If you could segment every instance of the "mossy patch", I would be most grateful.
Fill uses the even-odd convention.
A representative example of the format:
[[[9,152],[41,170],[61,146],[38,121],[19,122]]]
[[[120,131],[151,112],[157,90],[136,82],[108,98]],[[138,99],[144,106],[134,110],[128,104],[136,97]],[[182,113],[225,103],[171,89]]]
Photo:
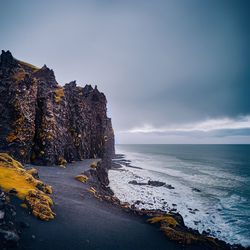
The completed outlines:
[[[171,227],[177,227],[175,226],[179,224],[178,223],[172,216],[166,215],[167,216],[163,216],[153,217],[149,219],[148,218],[148,222],[153,223],[151,224],[156,223],[161,223],[159,222],[166,224]]]
[[[51,198],[47,195],[52,193],[51,187],[45,184],[41,181],[36,179],[31,174],[34,173],[34,170],[30,171],[25,170],[21,164],[5,153],[0,153],[0,187],[6,192],[10,192],[17,196],[19,199],[24,200],[27,205],[31,210],[33,215],[42,220],[46,220],[47,221],[53,219],[55,214],[52,212],[51,207],[53,204]]]
[[[15,133],[11,132],[12,133],[8,134],[7,138],[6,136],[6,141],[9,143],[11,143],[17,139],[17,135]]]
[[[39,67],[33,65],[26,62],[24,62],[20,60],[18,60],[19,64],[22,66],[23,66],[27,67],[33,71],[36,71],[40,69]]]
[[[21,207],[25,209],[29,209],[28,208],[27,204],[23,203],[19,205],[21,206]]]
[[[54,93],[55,93],[54,98],[56,103],[60,103],[62,99],[64,96],[64,89],[65,88],[61,87],[57,89],[56,89]]]
[[[97,167],[97,162],[95,161],[93,162],[92,162],[90,166],[92,169],[96,169]]]
[[[67,160],[62,157],[59,157],[57,163],[57,165],[62,166],[66,166],[67,162]]]
[[[160,224],[160,228],[168,239],[175,241],[184,245],[207,244],[211,246],[212,248],[210,249],[223,249],[225,248],[220,248],[215,239],[208,237],[192,232],[188,231],[187,228],[184,227],[177,222],[173,215],[169,214],[165,214],[167,215],[163,215],[152,217],[146,221],[150,223],[158,223]]]
[[[35,176],[39,175],[38,174],[38,170],[34,168],[30,168],[32,169],[28,169],[27,172],[27,173],[31,174],[35,179]]]
[[[170,227],[165,226],[161,226],[161,229],[167,237],[171,240],[176,241],[183,244],[188,245],[189,245],[201,240],[200,238],[190,233],[183,231],[178,231]]]
[[[86,183],[88,181],[88,177],[85,175],[78,175],[74,178],[77,180],[83,183]]]
[[[33,189],[34,190],[30,190],[28,195],[26,196],[26,200],[31,208],[33,215],[39,218],[39,219],[47,221],[53,219],[55,214],[52,211],[50,207],[53,205],[53,201],[52,200],[49,196],[43,194],[45,193],[41,191]]]
[[[9,144],[16,142],[20,144],[21,145],[24,145],[23,142],[28,142],[30,141],[32,137],[32,132],[31,134],[32,128],[28,126],[29,122],[27,118],[22,114],[20,114],[20,115],[13,123],[11,127],[12,127],[12,131],[6,136],[6,142]],[[19,150],[18,151],[19,155],[25,158],[28,152],[27,151],[26,147],[22,146],[21,146]],[[19,106],[16,110],[16,111],[19,110],[18,113],[21,109]]]
[[[97,192],[95,188],[92,187],[88,189],[89,192],[93,194],[97,194],[95,193]]]

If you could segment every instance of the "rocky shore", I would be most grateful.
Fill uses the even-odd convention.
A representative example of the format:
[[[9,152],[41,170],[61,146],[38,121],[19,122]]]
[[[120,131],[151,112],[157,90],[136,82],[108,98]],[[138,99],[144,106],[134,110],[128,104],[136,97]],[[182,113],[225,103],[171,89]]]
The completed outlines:
[[[92,245],[96,241],[103,245],[103,240],[107,237],[118,237],[122,233],[114,227],[115,236],[109,235],[112,228],[112,221],[114,218],[119,221],[125,216],[131,219],[132,224],[139,220],[143,222],[143,227],[150,231],[150,235],[141,235],[139,226],[133,227],[133,234],[126,232],[128,238],[139,233],[144,240],[152,234],[152,238],[159,237],[153,234],[157,228],[163,233],[157,232],[161,239],[156,249],[164,249],[169,246],[173,249],[246,249],[239,245],[230,245],[224,242],[186,227],[180,214],[173,212],[168,213],[158,210],[139,210],[134,206],[119,201],[114,195],[112,191],[109,187],[108,169],[120,167],[118,163],[110,164],[111,162],[107,160],[92,159],[70,164],[65,168],[53,166],[49,168],[45,166],[37,167],[40,177],[53,187],[53,191],[52,198],[54,202],[53,210],[56,214],[55,220],[48,224],[40,221],[30,215],[30,211],[20,206],[22,202],[15,200],[16,193],[8,192],[7,197],[2,191],[1,196],[0,223],[0,229],[1,245],[2,249],[43,249],[55,249],[59,248],[66,249],[72,248],[63,248],[63,244],[74,245],[74,249],[80,249],[83,245],[88,249],[100,249],[97,247],[90,247],[89,239],[89,235],[80,234],[76,238],[65,232],[65,240],[60,238],[56,231],[62,227],[61,223],[68,226],[67,230],[77,233],[84,232],[93,233],[94,228],[99,227],[102,220],[99,216],[107,209],[110,213],[109,215],[105,214],[105,223],[110,222],[109,229],[99,234],[96,239],[91,238]],[[119,249],[128,249],[126,243],[121,241],[119,245]],[[48,234],[48,232],[58,238],[59,242],[54,243],[52,238]],[[109,249],[116,246],[110,242],[105,249]],[[143,242],[143,249],[154,249],[153,245],[146,247]],[[85,227],[86,223],[92,225],[88,228]],[[160,236],[160,235],[165,236],[166,242]],[[81,220],[77,220],[77,216],[81,216]],[[130,246],[129,249],[137,249]],[[76,218],[77,222],[72,223]],[[152,184],[159,185],[157,182]],[[84,237],[84,243],[81,241]]]
[[[152,224],[156,224],[167,238],[172,241],[176,242],[182,246],[188,249],[194,247],[205,249],[223,249],[227,250],[236,249],[250,249],[250,248],[246,248],[240,245],[231,245],[223,241],[213,237],[209,236],[209,234],[205,232],[201,234],[196,230],[187,227],[184,223],[183,217],[178,213],[174,211],[167,212],[160,210],[153,210],[137,209],[135,205],[130,205],[130,204],[121,202],[118,198],[115,197],[113,192],[108,186],[109,182],[108,177],[108,169],[105,164],[99,162],[97,167],[95,171],[91,170],[85,172],[90,182],[95,188],[93,194],[96,198],[100,200],[104,200],[113,204],[119,207],[125,211],[129,213],[135,214],[144,218],[148,223]],[[122,168],[120,164],[125,164],[131,167],[130,162],[124,162],[122,155],[116,155],[115,160],[111,165],[111,168],[116,169]],[[164,186],[170,189],[175,189],[172,186],[162,182],[156,181],[149,181],[146,183],[142,183],[134,182],[129,184],[138,185]]]
[[[31,215],[29,210],[21,208],[18,200],[11,198],[11,203],[16,205],[16,221],[17,225],[21,224],[26,226],[18,233],[20,238],[16,247],[5,247],[5,248],[22,250],[27,249],[46,250],[63,249],[100,249],[104,250],[117,249],[124,250],[129,249],[133,250],[142,249],[148,250],[155,249],[162,250],[166,249],[179,250],[183,248],[175,242],[170,242],[164,235],[160,233],[158,228],[147,223],[144,218],[135,214],[127,212],[112,203],[97,199],[94,194],[100,186],[99,178],[103,178],[98,173],[85,182],[79,181],[74,177],[84,175],[84,172],[92,170],[97,160],[95,159],[89,159],[69,164],[64,168],[57,166],[45,167],[47,166],[36,166],[40,179],[53,187],[53,192],[51,196],[54,203],[53,210],[56,214],[54,220],[47,222],[42,221]]]

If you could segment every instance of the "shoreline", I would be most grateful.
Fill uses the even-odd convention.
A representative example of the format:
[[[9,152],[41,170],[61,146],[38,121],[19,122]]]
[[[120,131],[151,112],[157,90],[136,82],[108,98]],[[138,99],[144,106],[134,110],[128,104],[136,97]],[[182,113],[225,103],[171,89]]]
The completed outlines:
[[[210,233],[204,232],[200,233],[199,231],[188,227],[185,224],[182,216],[179,212],[173,211],[168,212],[158,209],[155,210],[137,209],[134,204],[130,204],[126,202],[122,202],[115,196],[113,191],[108,187],[108,195],[107,192],[107,184],[110,180],[106,180],[101,187],[106,185],[104,194],[102,189],[99,190],[100,194],[95,193],[94,196],[98,199],[107,201],[119,207],[127,212],[134,214],[138,216],[143,216],[148,223],[156,223],[165,236],[172,241],[179,242],[177,243],[181,245],[186,247],[191,246],[201,246],[205,249],[250,249],[250,247],[245,247],[240,244],[231,244],[217,238],[208,234]],[[112,164],[111,168],[108,168],[106,173],[108,178],[108,170],[116,170],[123,167],[122,165],[133,168],[139,168],[131,165],[131,161],[124,159],[124,154],[117,154]],[[150,183],[130,183],[136,185],[146,185],[159,186],[165,184],[157,181],[153,181]],[[173,225],[164,219],[166,216],[174,219]]]
[[[169,249],[178,250],[183,248],[192,250],[205,249],[248,249],[238,245],[230,245],[222,241],[207,236],[201,235],[196,231],[188,228],[184,225],[183,219],[181,215],[177,213],[168,213],[157,210],[139,210],[130,206],[129,204],[123,203],[115,197],[113,192],[109,187],[108,171],[114,167],[118,168],[121,166],[116,163],[111,163],[109,158],[105,158],[92,166],[93,161],[98,161],[95,159],[88,159],[70,164],[65,168],[57,166],[36,166],[41,180],[52,186],[53,190],[54,209],[56,214],[55,219],[49,222],[43,222],[32,216],[28,210],[20,207],[21,201],[15,198],[12,201],[16,207],[16,217],[18,229],[22,231],[19,244],[16,248],[10,247],[5,249],[16,249],[20,250],[31,249],[41,250],[45,249],[49,250],[60,249],[115,249]],[[74,178],[78,175],[86,175],[88,178],[87,182],[82,183]]]
[[[25,250],[30,249],[43,250],[62,249],[73,250],[88,249],[92,250],[103,249],[105,250],[116,249],[124,250],[129,249],[135,250],[140,249],[152,250],[150,249],[162,249],[178,250],[183,249],[177,244],[169,240],[158,232],[158,228],[145,223],[143,218],[126,212],[113,204],[106,202],[101,202],[93,196],[89,189],[93,186],[91,181],[83,183],[75,179],[77,175],[81,174],[85,171],[91,170],[96,171],[89,167],[93,161],[89,159],[70,164],[65,168],[54,166],[38,166],[37,169],[40,177],[43,181],[52,186],[53,190],[52,196],[54,203],[53,209],[56,215],[54,220],[47,222],[39,220],[30,214],[28,210],[20,207],[20,201],[16,199],[12,200],[16,206],[16,217],[18,224],[22,223],[26,228],[23,228],[18,246],[14,248],[10,247],[5,249],[12,249]],[[105,187],[98,181],[94,185]]]

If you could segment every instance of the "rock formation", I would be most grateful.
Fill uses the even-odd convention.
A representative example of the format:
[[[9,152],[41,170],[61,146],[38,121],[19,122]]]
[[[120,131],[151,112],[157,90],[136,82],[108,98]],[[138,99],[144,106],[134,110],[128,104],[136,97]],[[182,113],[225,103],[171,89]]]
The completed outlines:
[[[19,239],[18,230],[19,230],[18,226],[16,222],[16,213],[15,206],[11,205],[8,201],[9,197],[5,195],[5,194],[0,188],[0,249],[12,248],[17,246]]]
[[[12,55],[9,51],[2,51],[0,58],[0,151],[7,152],[16,159],[23,163],[31,163],[43,165],[49,165],[53,164],[64,165],[68,162],[79,160],[86,158],[103,158],[112,156],[114,153],[114,135],[110,118],[107,117],[106,99],[105,95],[98,90],[97,87],[93,88],[90,84],[82,88],[77,86],[75,81],[69,83],[64,86],[60,86],[55,78],[54,72],[45,65],[41,69],[34,66],[16,59]]]

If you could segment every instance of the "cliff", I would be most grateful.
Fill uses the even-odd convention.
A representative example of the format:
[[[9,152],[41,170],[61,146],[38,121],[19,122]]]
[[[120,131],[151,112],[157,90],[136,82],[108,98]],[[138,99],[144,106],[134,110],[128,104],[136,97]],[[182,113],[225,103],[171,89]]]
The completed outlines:
[[[61,87],[57,82],[53,71],[45,65],[40,69],[30,64],[15,59],[9,51],[2,51],[0,58],[0,151],[7,152],[16,159],[23,163],[32,163],[42,165],[51,165],[53,164],[64,165],[68,162],[80,160],[87,158],[110,158],[114,153],[114,135],[110,118],[107,117],[106,96],[95,87],[94,89],[90,84],[82,88],[77,86],[75,81],[68,83]]]

